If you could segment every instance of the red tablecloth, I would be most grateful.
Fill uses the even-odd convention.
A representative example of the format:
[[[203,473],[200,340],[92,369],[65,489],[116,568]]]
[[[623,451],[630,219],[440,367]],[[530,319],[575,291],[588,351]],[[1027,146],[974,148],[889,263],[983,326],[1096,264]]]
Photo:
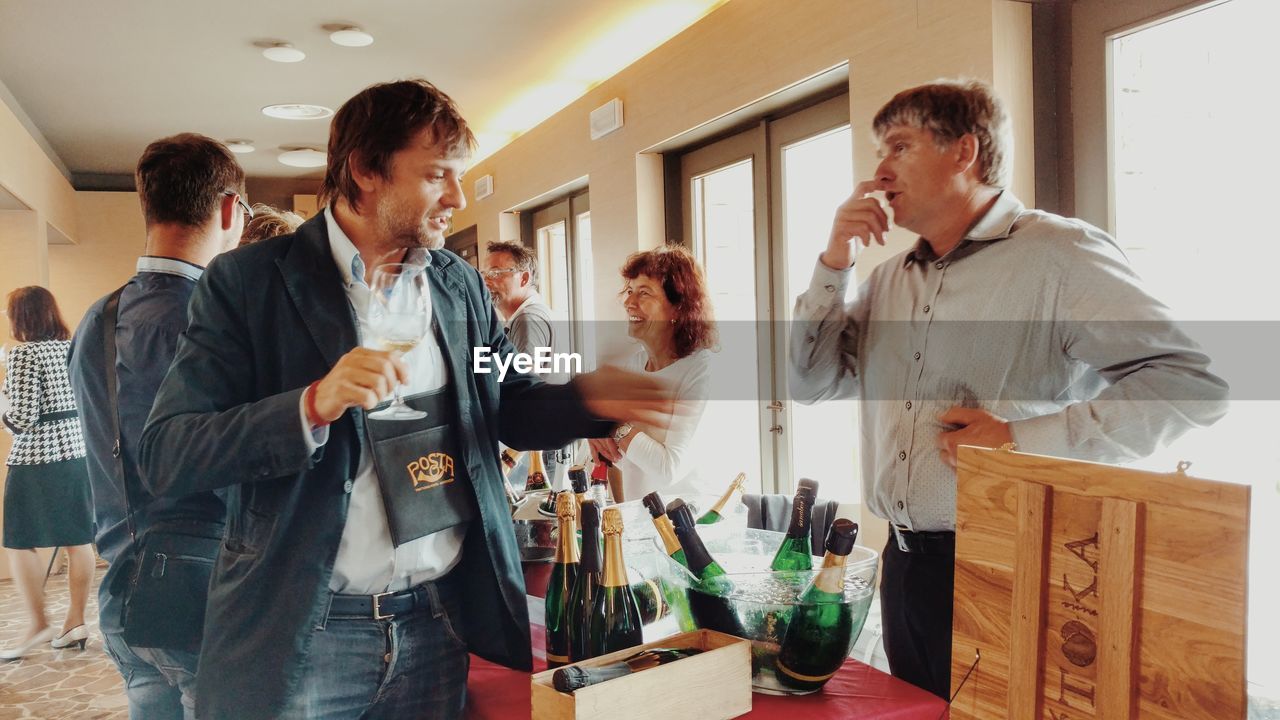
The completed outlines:
[[[742,717],[759,719],[797,717],[796,712],[808,720],[842,719],[913,720],[938,720],[945,717],[945,703],[937,697],[851,658],[820,692],[805,696],[782,697],[753,693],[753,711]],[[531,707],[529,674],[508,669],[472,656],[468,687],[467,716],[476,720],[505,720],[529,716]],[[526,584],[531,595],[544,595],[550,565],[526,565]],[[540,618],[532,618],[531,635],[535,659],[535,672],[545,670],[545,639]]]

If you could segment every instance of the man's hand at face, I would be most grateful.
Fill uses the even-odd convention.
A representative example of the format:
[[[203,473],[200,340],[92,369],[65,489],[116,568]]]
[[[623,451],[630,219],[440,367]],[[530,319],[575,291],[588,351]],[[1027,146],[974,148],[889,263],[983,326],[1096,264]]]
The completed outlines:
[[[315,387],[314,407],[319,419],[329,423],[335,421],[349,408],[357,406],[370,410],[391,393],[395,385],[409,382],[409,368],[396,353],[357,347],[344,355],[330,371]]]
[[[869,246],[873,239],[880,245],[885,245],[883,236],[890,228],[889,219],[879,200],[869,194],[879,189],[879,182],[869,179],[858,184],[854,192],[836,211],[827,248],[820,258],[827,267],[836,270],[844,270],[852,266],[856,255],[856,243],[860,241],[863,246]]]
[[[998,448],[1013,441],[1008,421],[985,410],[956,406],[939,416],[939,421],[947,425],[962,426],[954,431],[939,433],[937,441],[943,461],[952,468],[956,467],[956,451],[958,446],[967,445],[991,448]]]

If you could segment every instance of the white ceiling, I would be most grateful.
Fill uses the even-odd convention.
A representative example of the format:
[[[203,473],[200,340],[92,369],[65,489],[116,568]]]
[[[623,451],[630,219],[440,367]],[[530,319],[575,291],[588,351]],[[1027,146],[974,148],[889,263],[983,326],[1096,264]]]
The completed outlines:
[[[559,77],[597,40],[637,15],[651,19],[627,32],[627,38],[646,33],[644,50],[654,48],[724,0],[307,0],[198,2],[194,0],[0,0],[0,80],[67,169],[76,174],[131,174],[139,154],[152,139],[193,130],[219,139],[248,138],[259,150],[238,157],[251,177],[319,177],[319,171],[288,168],[275,161],[281,145],[325,145],[329,121],[287,121],[264,117],[259,108],[276,103],[313,103],[337,109],[342,102],[370,83],[414,76],[426,77],[454,97],[477,132],[485,132],[522,93]],[[329,42],[324,25],[350,22],[373,34],[376,42],[365,48],[344,48]],[[265,60],[255,42],[288,41],[308,55],[302,63],[283,64]],[[609,70],[611,74],[639,55],[634,53]]]

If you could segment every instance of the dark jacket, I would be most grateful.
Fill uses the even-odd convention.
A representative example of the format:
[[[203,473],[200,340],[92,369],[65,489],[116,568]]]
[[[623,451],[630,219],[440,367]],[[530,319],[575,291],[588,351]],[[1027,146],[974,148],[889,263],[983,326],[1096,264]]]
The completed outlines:
[[[213,574],[197,686],[197,714],[202,720],[270,718],[278,714],[300,679],[314,629],[326,614],[329,581],[346,518],[350,489],[363,439],[363,410],[351,409],[331,426],[327,444],[308,457],[300,423],[299,399],[306,386],[328,372],[357,342],[355,321],[329,247],[324,216],[320,213],[294,234],[258,243],[220,256],[210,265],[192,297],[190,322],[142,437],[141,456],[144,473],[158,494],[177,495],[228,486],[226,540]],[[480,516],[469,526],[459,567],[465,593],[463,633],[473,653],[520,670],[531,668],[529,630],[522,575],[497,459],[497,441],[519,448],[560,446],[575,437],[602,436],[608,426],[587,416],[576,387],[547,385],[530,376],[508,373],[505,381],[471,372],[473,347],[490,347],[495,355],[512,352],[478,272],[448,251],[432,251],[429,280],[460,420],[461,454],[475,492]]]

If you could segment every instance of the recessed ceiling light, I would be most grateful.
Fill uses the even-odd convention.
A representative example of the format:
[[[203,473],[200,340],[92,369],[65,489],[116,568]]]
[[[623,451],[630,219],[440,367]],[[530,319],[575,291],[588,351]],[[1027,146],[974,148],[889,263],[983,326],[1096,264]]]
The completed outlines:
[[[333,110],[319,105],[301,104],[279,104],[263,107],[261,111],[266,115],[273,118],[303,120],[328,118],[333,115]]]
[[[287,166],[301,168],[313,168],[326,166],[327,160],[327,154],[313,148],[281,148],[285,150],[278,157],[279,162]]]
[[[277,43],[262,49],[262,54],[268,59],[276,62],[287,63],[292,63],[301,61],[306,58],[306,54],[287,43]]]
[[[238,154],[254,153],[255,149],[250,140],[238,139],[230,139],[225,141],[225,146],[232,152]]]
[[[332,42],[338,45],[349,47],[363,47],[372,44],[374,40],[373,36],[357,27],[353,26],[346,26],[331,33],[329,37]]]

